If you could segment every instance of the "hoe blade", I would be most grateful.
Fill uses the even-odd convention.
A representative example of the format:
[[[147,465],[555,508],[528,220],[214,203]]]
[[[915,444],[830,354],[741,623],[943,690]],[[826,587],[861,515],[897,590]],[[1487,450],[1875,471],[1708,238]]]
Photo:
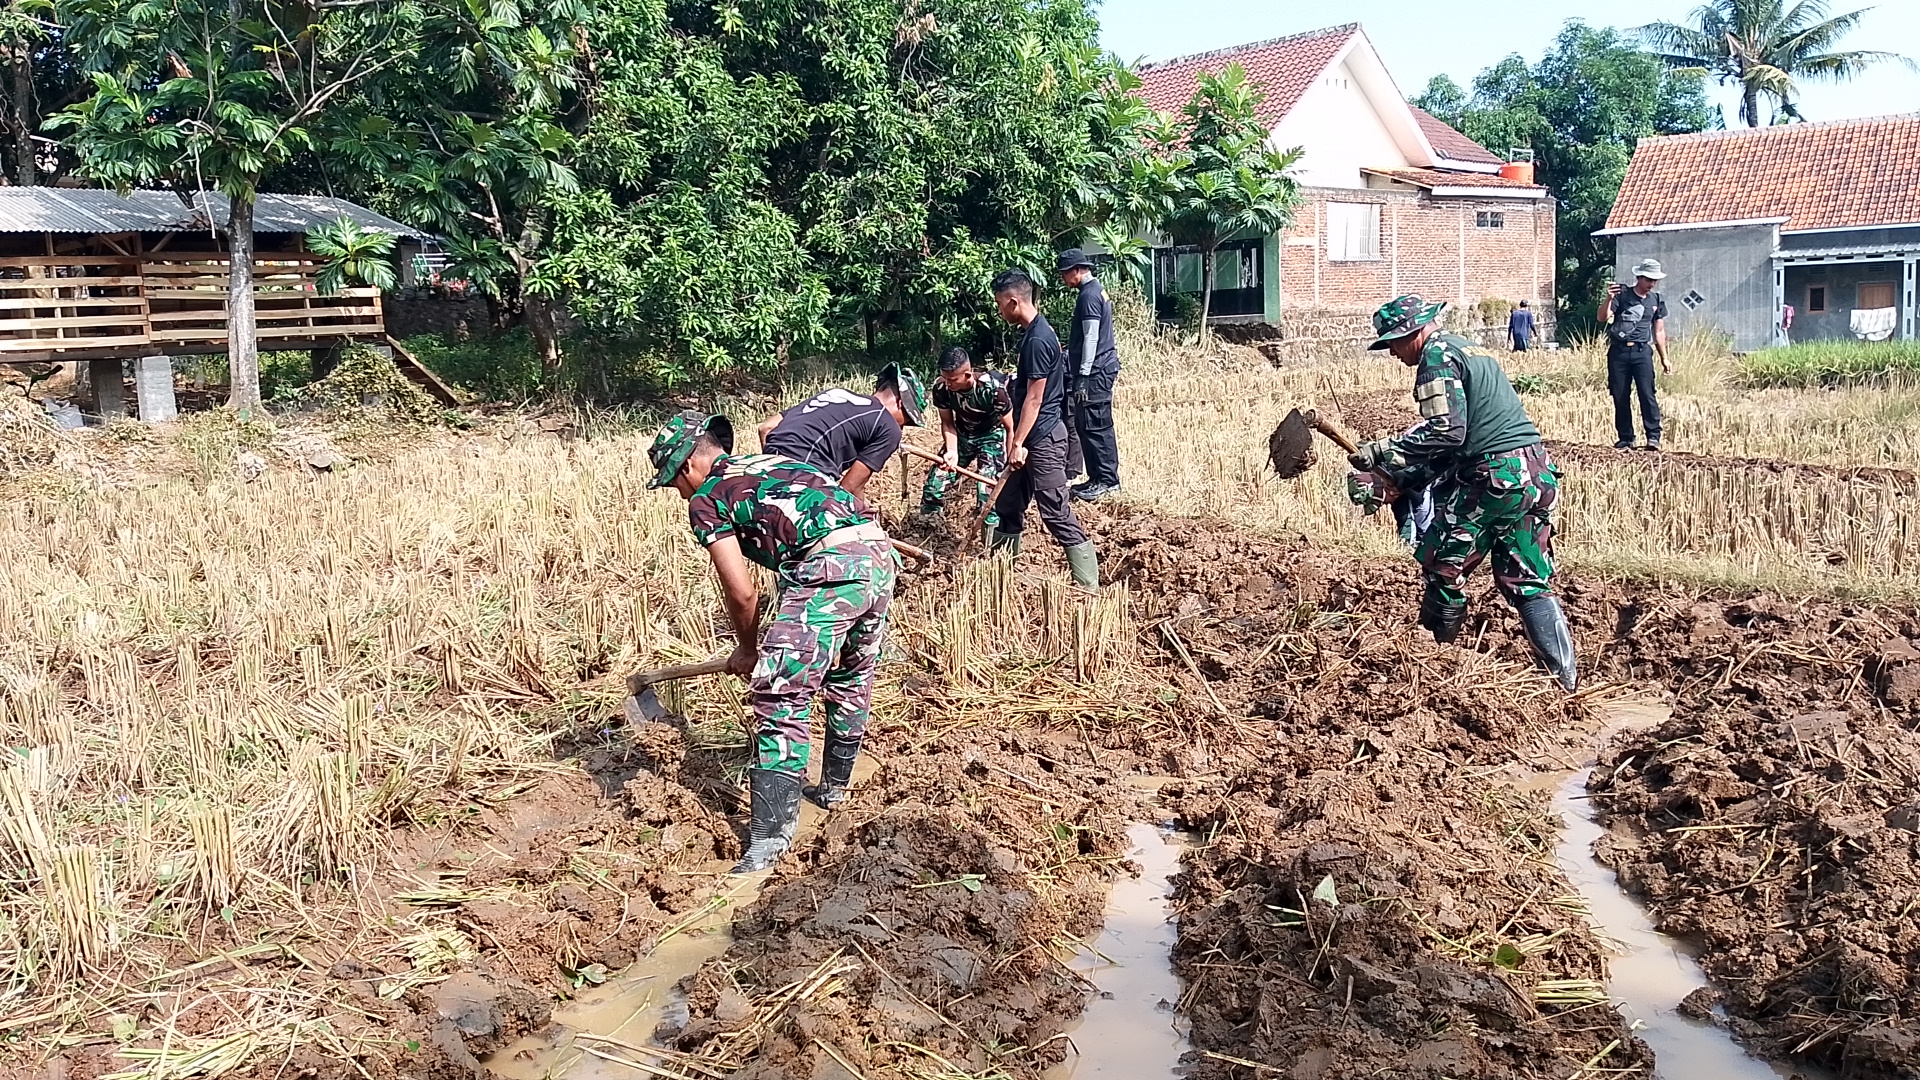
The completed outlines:
[[[1280,478],[1293,478],[1301,475],[1315,464],[1317,457],[1314,447],[1313,427],[1297,407],[1290,411],[1269,437],[1269,461]]]
[[[663,721],[670,715],[669,710],[661,703],[653,686],[646,686],[637,693],[626,698],[623,704],[623,711],[628,724],[634,728],[647,723]]]

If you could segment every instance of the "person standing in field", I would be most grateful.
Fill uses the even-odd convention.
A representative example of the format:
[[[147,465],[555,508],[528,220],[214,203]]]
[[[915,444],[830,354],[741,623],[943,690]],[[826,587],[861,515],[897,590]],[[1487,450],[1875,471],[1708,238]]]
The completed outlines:
[[[1074,581],[1086,589],[1099,588],[1098,555],[1069,504],[1065,403],[1068,366],[1059,339],[1037,307],[1034,281],[1021,270],[1007,270],[996,276],[991,285],[998,315],[1007,323],[1024,329],[1018,348],[1018,366],[1009,393],[1016,415],[1008,452],[1008,467],[1013,470],[993,507],[1000,520],[990,541],[990,550],[1019,554],[1028,505],[1037,504],[1044,526],[1065,551]]]
[[[1348,460],[1357,473],[1379,475],[1393,490],[1384,496],[1416,491],[1427,478],[1433,478],[1433,518],[1420,535],[1416,551],[1426,581],[1418,620],[1441,644],[1455,640],[1464,624],[1468,603],[1463,587],[1466,576],[1490,554],[1497,587],[1518,612],[1527,637],[1541,663],[1571,693],[1577,686],[1574,646],[1564,612],[1553,593],[1552,518],[1561,476],[1501,366],[1461,336],[1440,331],[1435,322],[1445,305],[1410,295],[1391,300],[1374,314],[1375,349],[1384,349],[1415,371],[1414,399],[1422,422],[1401,435],[1362,444]]]
[[[737,641],[726,670],[748,680],[755,725],[751,768],[749,845],[733,874],[769,868],[791,845],[803,795],[831,811],[844,806],[871,705],[872,684],[885,634],[898,564],[887,535],[864,503],[813,466],[775,454],[732,455],[733,428],[724,416],[688,411],[674,416],[658,432],[650,445],[651,488],[671,487],[687,500],[690,525],[714,566]],[[804,785],[811,749],[811,705],[816,694],[825,702],[826,740],[821,783]],[[780,588],[763,638],[757,589],[748,560],[774,572]]]
[[[1120,368],[1114,334],[1112,305],[1083,250],[1076,247],[1058,254],[1056,268],[1063,283],[1078,291],[1068,344],[1073,424],[1088,480],[1070,490],[1073,498],[1092,502],[1120,493],[1117,441],[1112,414],[1113,390]]]
[[[1510,313],[1509,324],[1510,347],[1512,351],[1527,351],[1535,331],[1535,319],[1528,300],[1523,299],[1519,302],[1519,306]]]
[[[1631,288],[1612,282],[1598,312],[1598,319],[1606,329],[1608,341],[1608,387],[1613,401],[1617,440],[1615,449],[1633,449],[1635,440],[1631,398],[1638,397],[1646,451],[1661,450],[1662,416],[1656,395],[1653,362],[1656,352],[1662,373],[1671,376],[1665,324],[1667,309],[1661,294],[1654,287],[1666,275],[1657,260],[1647,259],[1633,267],[1635,281]]]
[[[757,431],[764,451],[785,456],[822,469],[852,495],[862,497],[870,476],[884,469],[900,445],[905,425],[921,426],[927,399],[926,389],[912,370],[896,363],[884,367],[877,378],[875,392],[870,396],[835,387],[760,423]]]
[[[1006,469],[1007,449],[1013,428],[1012,405],[1007,376],[973,366],[966,349],[954,345],[943,352],[939,365],[939,375],[932,392],[932,400],[940,419],[945,467],[934,466],[924,483],[919,511],[923,515],[938,514],[957,475],[952,466],[966,467],[995,480]],[[988,486],[976,480],[976,505],[984,504],[990,495]],[[999,518],[989,509],[983,524],[989,531],[997,526]]]

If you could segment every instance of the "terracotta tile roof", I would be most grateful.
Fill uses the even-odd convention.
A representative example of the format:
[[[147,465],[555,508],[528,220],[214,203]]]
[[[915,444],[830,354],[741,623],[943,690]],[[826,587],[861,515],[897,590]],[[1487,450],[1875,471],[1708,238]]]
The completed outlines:
[[[1523,183],[1494,174],[1421,168],[1362,168],[1363,173],[1391,178],[1406,183],[1430,189],[1436,187],[1483,187],[1493,189],[1500,188],[1529,191],[1544,190],[1540,185]]]
[[[1437,155],[1450,160],[1482,164],[1502,164],[1501,158],[1438,118],[1410,103],[1408,107]]]
[[[1142,81],[1139,96],[1155,109],[1178,116],[1196,91],[1200,74],[1216,74],[1234,62],[1240,64],[1251,81],[1266,91],[1259,110],[1260,120],[1270,128],[1278,124],[1319,77],[1339,51],[1361,30],[1355,23],[1144,65],[1137,71]]]
[[[1641,139],[1607,224],[1607,229],[1786,217],[1785,231],[1920,223],[1920,113],[1903,115]]]

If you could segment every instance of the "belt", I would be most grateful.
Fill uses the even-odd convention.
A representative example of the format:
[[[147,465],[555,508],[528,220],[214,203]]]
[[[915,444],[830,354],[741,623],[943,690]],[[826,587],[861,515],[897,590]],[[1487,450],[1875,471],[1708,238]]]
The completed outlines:
[[[868,522],[836,529],[822,537],[803,552],[801,559],[809,558],[830,550],[842,544],[858,541],[884,544],[889,541],[888,533],[877,523]]]

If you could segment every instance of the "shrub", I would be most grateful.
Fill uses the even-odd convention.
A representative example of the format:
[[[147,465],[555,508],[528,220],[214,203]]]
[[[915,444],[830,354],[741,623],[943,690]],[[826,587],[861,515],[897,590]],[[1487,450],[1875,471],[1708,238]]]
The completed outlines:
[[[1823,341],[1757,351],[1741,359],[1742,380],[1749,386],[1759,388],[1786,388],[1900,381],[1920,378],[1920,341],[1863,342],[1859,341]]]

